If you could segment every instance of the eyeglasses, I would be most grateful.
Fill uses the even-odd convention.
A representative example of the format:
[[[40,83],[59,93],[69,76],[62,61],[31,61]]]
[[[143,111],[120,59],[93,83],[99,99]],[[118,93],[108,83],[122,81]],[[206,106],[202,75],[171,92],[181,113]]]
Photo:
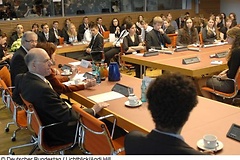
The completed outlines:
[[[35,43],[39,42],[36,40],[25,40],[25,42]]]

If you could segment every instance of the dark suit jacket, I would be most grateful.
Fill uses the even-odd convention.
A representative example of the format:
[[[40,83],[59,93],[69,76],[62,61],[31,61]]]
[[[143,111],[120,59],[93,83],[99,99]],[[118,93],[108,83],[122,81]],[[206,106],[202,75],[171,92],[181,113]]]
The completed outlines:
[[[38,115],[43,125],[48,125],[52,123],[63,122],[63,123],[57,126],[48,128],[44,132],[44,140],[50,145],[56,145],[68,143],[73,141],[75,135],[76,127],[76,123],[79,119],[79,114],[74,110],[69,108],[66,104],[52,88],[45,82],[37,76],[29,72],[23,74],[19,74],[16,78],[16,87],[13,93],[13,98],[16,103],[23,104],[19,95],[21,93],[22,97],[26,100],[33,104]],[[93,115],[93,110],[89,109],[86,111]]]
[[[199,155],[204,154],[200,152],[195,150],[183,141],[181,139],[171,136],[160,133],[157,132],[153,130],[148,135],[144,135],[144,134],[138,131],[134,131],[125,136],[125,141],[124,143],[125,151],[127,155]]]
[[[171,41],[169,37],[165,34],[160,34],[161,38],[161,42],[159,39],[157,34],[156,33],[154,29],[151,30],[151,31],[146,34],[146,48],[147,50],[151,48],[152,46],[157,47],[161,47],[161,44],[165,46],[163,47],[166,47],[166,44],[171,44]]]
[[[217,39],[217,35],[214,35],[213,33],[209,35],[207,33],[207,29],[205,26],[202,30],[202,35],[204,44],[209,44],[214,43],[215,39]]]
[[[94,40],[94,38],[93,36],[88,47],[89,48],[93,49],[92,50],[92,54],[91,52],[93,59],[97,61],[102,59],[102,52],[100,51],[103,51],[103,47],[104,43],[103,41],[103,37],[99,32]]]
[[[27,53],[22,46],[14,53],[14,54],[10,62],[10,70],[11,76],[12,86],[15,86],[15,78],[17,75],[17,74],[21,73],[25,73],[29,70],[28,69],[25,63],[24,58]]]
[[[58,36],[63,37],[63,35],[62,30],[58,29]],[[52,28],[50,29],[49,30],[49,31],[54,33],[54,29]]]
[[[79,25],[78,32],[79,40],[81,41],[83,38],[85,32],[88,28],[85,27],[85,23],[84,25],[83,23]]]
[[[46,38],[44,33],[42,32],[40,32],[38,36],[38,40],[41,42],[51,42],[55,44],[58,44],[58,40],[55,35],[53,31],[49,31],[49,36],[48,41]]]

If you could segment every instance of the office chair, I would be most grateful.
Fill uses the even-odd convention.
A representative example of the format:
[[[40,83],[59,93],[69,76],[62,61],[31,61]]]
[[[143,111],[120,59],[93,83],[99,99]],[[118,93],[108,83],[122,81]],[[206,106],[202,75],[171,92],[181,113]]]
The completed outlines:
[[[54,123],[47,125],[43,126],[41,121],[34,107],[31,103],[26,100],[21,96],[22,99],[28,110],[27,111],[28,129],[32,131],[35,135],[36,136],[32,136],[32,142],[27,144],[25,144],[18,146],[11,147],[9,150],[9,154],[11,155],[15,154],[13,151],[13,149],[25,147],[30,146],[34,146],[30,153],[28,154],[32,154],[38,148],[42,151],[47,154],[54,154],[59,153],[60,155],[64,155],[64,151],[69,149],[73,147],[76,144],[79,126],[79,121],[77,124],[76,130],[75,137],[73,142],[61,145],[51,146],[48,145],[44,140],[44,129],[58,125],[64,123],[62,122]]]
[[[240,89],[240,68],[239,68],[234,79],[226,78],[226,80],[228,80],[233,81],[234,85],[233,88],[234,86],[234,91],[231,93],[226,93],[216,90],[213,88],[212,88],[205,86],[201,88],[203,90],[211,93],[222,98],[223,100],[228,99],[230,99],[231,103],[230,101],[231,104],[235,104],[236,100],[240,99],[238,96],[237,98],[238,92]],[[217,76],[215,75],[211,78],[217,78]]]
[[[107,118],[111,118],[115,117],[111,114],[103,117],[98,118],[98,119],[86,112],[82,109],[78,107],[79,108],[72,108],[75,109],[79,114],[80,112],[80,121],[81,125],[79,131],[79,135],[80,147],[83,152],[83,153],[87,154],[100,155],[110,155],[125,154],[123,146],[124,146],[124,136],[118,138],[113,140],[112,138],[114,133],[114,129],[116,124],[116,118],[114,118],[113,123],[113,128],[111,134],[111,136],[104,122],[100,121],[103,119]]]
[[[12,141],[16,141],[16,133],[22,129],[27,129],[27,118],[25,108],[15,103],[12,98],[12,91],[11,82],[10,73],[6,66],[5,66],[1,69],[0,74],[0,84],[2,87],[2,100],[6,107],[9,109],[13,116],[13,121],[6,124],[5,132],[9,132],[9,129],[10,125],[16,125],[18,128],[14,131],[12,136],[11,139]]]
[[[171,47],[176,48],[177,34],[167,34],[167,35],[170,39],[171,40],[171,44],[166,44],[167,48],[169,46],[173,46]]]
[[[119,60],[120,58],[119,62],[120,60],[121,70],[127,69],[127,74],[131,74],[129,75],[133,74],[131,72],[132,69],[135,69],[134,65],[133,65],[129,63],[125,63],[127,62],[123,61],[121,57],[124,55],[125,55],[124,48],[123,47],[123,43],[121,43],[120,46],[120,51]]]

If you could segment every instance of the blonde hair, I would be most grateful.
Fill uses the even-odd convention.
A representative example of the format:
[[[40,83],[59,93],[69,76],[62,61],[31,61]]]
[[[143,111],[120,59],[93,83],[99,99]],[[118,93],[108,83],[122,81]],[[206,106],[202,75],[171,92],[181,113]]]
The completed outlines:
[[[77,33],[75,25],[72,23],[70,24],[69,25],[67,32],[67,33],[69,37],[73,37],[77,36]],[[71,27],[75,27],[75,32],[73,32],[71,31]]]
[[[153,25],[154,25],[158,23],[163,24],[163,19],[159,16],[157,16],[153,18]]]

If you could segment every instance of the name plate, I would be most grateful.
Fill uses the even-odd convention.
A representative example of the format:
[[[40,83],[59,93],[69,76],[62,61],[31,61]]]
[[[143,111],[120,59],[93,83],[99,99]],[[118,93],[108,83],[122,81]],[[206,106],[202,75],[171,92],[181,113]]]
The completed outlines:
[[[89,61],[82,59],[80,65],[81,66],[84,68],[88,68],[91,64],[90,65],[90,61]]]
[[[231,138],[235,140],[240,141],[240,126],[236,124],[233,123],[229,130],[227,134],[227,137]]]
[[[186,47],[178,47],[177,49],[176,47],[174,51],[176,52],[187,51],[189,49]]]
[[[143,57],[155,56],[159,54],[158,51],[152,51],[148,52],[144,52]]]
[[[182,60],[182,64],[189,64],[196,63],[200,62],[200,59],[197,57],[192,57],[190,58],[185,58]]]
[[[169,54],[173,54],[173,51],[169,50],[159,50],[160,53]]]
[[[129,92],[130,90],[133,91],[133,88],[127,86],[117,83],[113,86],[112,91],[113,91],[117,92],[124,95],[124,96],[128,97],[129,96]]]
[[[228,52],[219,52],[221,53],[216,53],[216,58],[223,58],[227,56]]]

